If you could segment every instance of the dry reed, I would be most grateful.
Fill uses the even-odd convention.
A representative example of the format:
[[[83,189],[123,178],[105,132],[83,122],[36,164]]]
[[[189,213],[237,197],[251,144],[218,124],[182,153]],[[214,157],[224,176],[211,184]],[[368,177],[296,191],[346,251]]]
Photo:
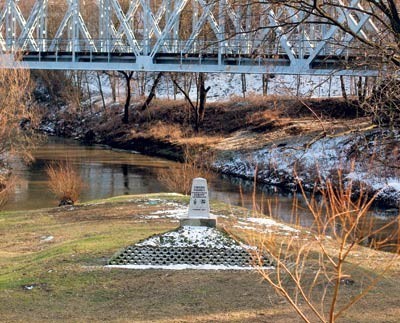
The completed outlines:
[[[59,206],[63,205],[74,204],[78,199],[84,187],[84,184],[82,179],[78,173],[71,164],[71,163],[67,161],[65,162],[60,162],[53,164],[47,166],[46,172],[49,178],[48,185],[52,193],[58,198],[59,202]]]
[[[161,170],[158,175],[158,179],[172,191],[188,195],[191,190],[191,186],[193,178],[201,177],[210,181],[214,175],[211,169],[211,165],[213,157],[204,153],[196,153],[186,146],[184,153],[184,162],[173,168]]]
[[[300,182],[299,184],[308,208],[314,218],[314,225],[308,233],[300,230],[293,234],[267,233],[252,231],[241,232],[240,236],[244,238],[248,244],[257,246],[257,250],[254,254],[254,260],[258,271],[264,279],[284,298],[304,322],[334,322],[338,319],[343,317],[345,312],[374,288],[391,266],[399,258],[399,228],[396,224],[397,219],[382,226],[375,225],[373,217],[366,215],[376,196],[367,196],[362,188],[357,188],[358,197],[354,198],[355,189],[350,181],[345,184],[340,170],[337,177],[341,180],[334,184],[328,181],[324,188],[320,188],[319,195],[307,196]],[[370,271],[363,270],[353,256],[354,251],[359,249],[361,245],[390,245],[394,252],[390,262],[384,264],[380,263]],[[265,256],[275,263],[275,270],[265,270],[260,267]],[[253,217],[262,217],[257,208],[257,201],[253,200]],[[384,230],[388,236],[378,243],[376,239]],[[354,290],[344,289],[344,286],[353,286]],[[392,226],[392,232],[388,234],[387,229]]]
[[[13,176],[6,176],[0,175],[0,209],[6,205],[9,200],[11,194],[14,192],[16,183],[16,178]]]

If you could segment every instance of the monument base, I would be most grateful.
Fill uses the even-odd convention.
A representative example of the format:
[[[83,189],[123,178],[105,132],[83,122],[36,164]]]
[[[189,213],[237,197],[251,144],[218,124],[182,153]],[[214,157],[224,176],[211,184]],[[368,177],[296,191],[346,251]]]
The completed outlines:
[[[216,219],[204,218],[182,218],[184,219],[180,219],[180,225],[181,227],[186,226],[202,226],[206,227],[215,228],[217,223],[217,221]]]

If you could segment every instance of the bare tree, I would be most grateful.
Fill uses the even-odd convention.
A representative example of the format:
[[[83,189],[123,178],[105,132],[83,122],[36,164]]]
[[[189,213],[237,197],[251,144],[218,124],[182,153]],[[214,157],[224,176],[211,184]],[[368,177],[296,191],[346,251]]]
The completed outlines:
[[[400,120],[400,88],[397,84],[397,75],[400,68],[400,2],[395,0],[384,0],[380,1],[370,0],[355,1],[351,0],[291,0],[287,1],[273,0],[272,1],[254,2],[250,4],[254,7],[263,5],[271,11],[262,13],[270,17],[273,10],[275,24],[265,28],[278,30],[281,37],[291,34],[297,37],[306,37],[309,41],[313,41],[310,35],[321,33],[321,35],[316,37],[318,41],[324,42],[336,48],[335,53],[346,53],[349,59],[343,61],[342,69],[358,67],[373,68],[380,71],[379,78],[358,79],[354,87],[356,89],[353,102],[357,102],[360,107],[373,116],[373,121],[379,125],[392,128],[398,127]],[[342,77],[341,76],[342,92],[347,103],[351,101],[346,92]],[[252,32],[257,32],[257,26]],[[237,1],[239,6],[242,1]],[[329,31],[324,33],[319,30]]]
[[[154,80],[154,81],[149,94],[141,108],[142,111],[146,110],[149,106],[156,94],[156,89],[160,81],[163,74],[163,72],[159,72]]]
[[[132,93],[131,92],[131,81],[134,74],[134,72],[133,71],[127,72],[123,71],[119,71],[124,77],[125,78],[126,90],[126,97],[124,107],[124,114],[123,119],[122,119],[124,124],[128,124],[129,120],[129,108],[130,106]]]
[[[398,1],[392,0],[374,1],[376,0],[351,1],[323,0],[314,0],[312,1],[285,1],[283,5],[303,14],[303,18],[300,22],[306,22],[330,25],[336,26],[343,32],[353,38],[360,45],[364,45],[374,53],[391,62],[397,66],[400,66],[400,55],[399,51],[400,41],[400,20],[399,11],[400,5]],[[359,32],[360,30],[354,27],[354,21],[355,17],[359,17],[360,13],[369,16],[372,25],[370,36]],[[347,13],[344,18],[340,14],[343,12]]]
[[[197,132],[201,126],[204,120],[206,105],[207,94],[211,88],[210,86],[206,87],[205,84],[206,76],[202,73],[198,73],[196,80],[196,85],[197,95],[196,102],[193,102],[189,95],[190,87],[188,89],[184,89],[178,82],[174,75],[172,75],[172,80],[175,85],[184,96],[186,100],[192,109],[194,113],[194,123],[195,131]]]
[[[394,262],[399,259],[399,248],[397,218],[384,226],[375,225],[373,218],[368,217],[368,211],[375,197],[368,197],[362,189],[358,199],[353,199],[354,187],[351,183],[337,187],[331,182],[327,182],[326,188],[321,189],[319,197],[309,197],[303,192],[307,206],[314,218],[315,223],[310,232],[303,233],[299,230],[291,230],[293,234],[286,232],[268,234],[263,231],[254,230],[242,233],[249,244],[259,247],[253,252],[257,268],[262,277],[287,301],[300,318],[306,322],[334,322],[344,316],[345,312],[373,289]],[[361,269],[354,255],[355,251],[359,251],[360,245],[369,246],[390,247],[393,252],[391,259],[388,263],[380,263],[369,271]],[[274,269],[262,269],[265,257],[269,258],[274,264]],[[380,234],[385,231],[392,232],[385,238],[378,240]],[[252,217],[263,217],[260,212],[254,211]],[[258,209],[255,201],[254,210]],[[349,292],[348,286],[352,287]]]
[[[30,94],[32,89],[30,79],[30,74],[29,70],[23,69],[8,69],[3,66],[6,62],[0,60],[0,201],[4,202],[10,187],[10,179],[11,172],[7,170],[7,164],[10,159],[15,156],[19,156],[27,160],[32,159],[31,150],[34,146],[37,138],[34,129],[39,118],[39,113],[34,104],[32,103]]]

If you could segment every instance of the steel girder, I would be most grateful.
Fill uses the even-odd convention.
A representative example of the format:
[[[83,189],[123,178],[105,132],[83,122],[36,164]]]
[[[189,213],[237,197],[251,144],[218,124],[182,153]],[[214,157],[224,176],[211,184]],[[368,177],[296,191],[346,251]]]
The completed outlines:
[[[339,27],[316,23],[302,13],[281,5],[275,5],[268,2],[245,0],[130,0],[124,8],[118,0],[61,0],[54,2],[47,0],[35,0],[29,12],[21,11],[20,0],[4,0],[0,13],[0,49],[3,53],[23,51],[27,66],[46,69],[87,69],[90,64],[96,68],[104,62],[109,68],[117,62],[116,57],[125,57],[129,69],[148,71],[185,71],[190,67],[197,71],[244,72],[298,74],[331,74],[343,69],[343,60],[361,55],[361,49],[357,50],[355,36],[344,34]],[[345,22],[354,33],[366,39],[380,31],[363,6],[361,0],[338,0],[344,7],[337,7],[335,14],[339,22]],[[346,71],[355,74],[377,73],[364,67]],[[89,14],[83,10],[91,2],[96,4],[98,10]],[[52,14],[62,4],[65,8],[61,20]],[[363,9],[355,12],[345,8],[346,6]],[[56,28],[50,33],[48,26],[50,21]],[[128,60],[129,55],[133,55],[134,59]]]

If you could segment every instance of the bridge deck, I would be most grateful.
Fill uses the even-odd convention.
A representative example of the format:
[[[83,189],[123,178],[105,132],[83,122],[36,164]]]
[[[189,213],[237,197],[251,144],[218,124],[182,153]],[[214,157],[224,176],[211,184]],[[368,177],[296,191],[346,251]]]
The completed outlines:
[[[238,73],[249,73],[262,74],[266,73],[279,74],[300,74],[331,75],[335,70],[337,75],[350,75],[355,74],[374,75],[374,71],[369,70],[367,63],[364,69],[359,67],[355,71],[345,68],[348,64],[358,60],[358,56],[330,56],[320,55],[315,58],[310,65],[305,65],[306,57],[293,61],[286,55],[266,55],[262,56],[218,54],[197,55],[193,54],[167,53],[160,53],[153,56],[137,56],[132,53],[104,53],[79,51],[81,52],[37,52],[32,51],[23,53],[22,60],[24,65],[32,69],[85,70],[125,70],[155,72],[159,71],[168,72],[215,72]]]

